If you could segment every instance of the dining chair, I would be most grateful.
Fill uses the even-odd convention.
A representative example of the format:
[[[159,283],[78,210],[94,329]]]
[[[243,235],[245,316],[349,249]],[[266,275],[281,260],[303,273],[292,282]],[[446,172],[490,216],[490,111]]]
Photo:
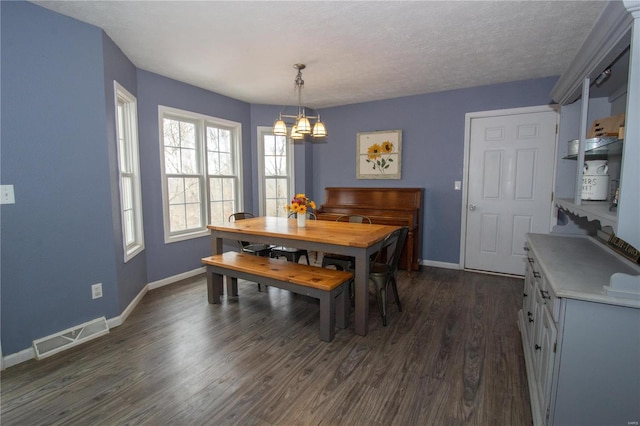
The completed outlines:
[[[308,250],[304,249],[298,249],[293,247],[277,246],[271,249],[271,257],[274,258],[285,257],[288,261],[298,263],[300,259],[304,256],[306,260],[307,265],[310,265]],[[307,213],[307,219],[316,220],[316,215],[312,212]],[[288,218],[293,218],[297,217],[297,212],[292,212],[288,214]]]
[[[333,265],[337,270],[351,271],[355,268],[355,260],[353,257],[344,255],[329,253],[324,253],[322,261],[322,267],[325,267]],[[355,214],[345,214],[336,218],[336,222],[340,222],[346,219],[351,223],[366,223],[370,224],[372,223],[371,219],[367,216]]]
[[[241,252],[263,257],[271,257],[271,251],[274,245],[265,244],[257,243],[252,243],[244,241],[238,241],[240,248]],[[229,222],[234,222],[236,221],[256,217],[252,213],[246,212],[238,212],[230,215],[228,219]],[[258,282],[258,290],[261,291],[261,286]]]
[[[403,247],[408,233],[408,227],[402,227],[386,237],[379,251],[370,264],[369,280],[375,284],[377,292],[377,301],[383,322],[383,326],[387,326],[387,287],[391,285],[399,311],[402,311],[401,305],[398,293],[396,279],[396,274]],[[386,253],[386,260],[382,261],[381,253]]]

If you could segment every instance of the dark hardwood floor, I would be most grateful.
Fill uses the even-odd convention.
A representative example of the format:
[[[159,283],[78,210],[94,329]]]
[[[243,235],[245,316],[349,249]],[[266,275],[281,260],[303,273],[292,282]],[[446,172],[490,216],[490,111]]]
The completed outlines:
[[[274,288],[258,293],[255,283],[240,284],[240,297],[226,300],[220,305],[207,305],[205,279],[201,278],[150,291],[122,326],[115,328],[107,335],[41,361],[31,360],[1,372],[1,421],[3,425],[39,425],[43,424],[92,425],[137,424],[384,425],[532,425],[523,353],[515,317],[522,297],[523,280],[450,270],[425,267],[419,272],[400,271],[399,290],[404,312],[389,306],[389,325],[383,328],[372,292],[370,296],[370,333],[365,337],[354,335],[352,329],[339,330],[331,344],[318,340],[319,315],[317,301]]]

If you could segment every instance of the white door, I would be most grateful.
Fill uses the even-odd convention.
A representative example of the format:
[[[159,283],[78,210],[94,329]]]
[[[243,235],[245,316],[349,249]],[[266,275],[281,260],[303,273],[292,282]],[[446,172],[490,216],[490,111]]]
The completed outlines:
[[[468,123],[468,177],[464,267],[470,269],[510,274],[525,275],[525,253],[523,249],[526,232],[548,233],[550,229],[553,178],[556,146],[557,112],[549,107],[546,111],[515,113],[519,110],[494,111],[492,116],[472,117]]]

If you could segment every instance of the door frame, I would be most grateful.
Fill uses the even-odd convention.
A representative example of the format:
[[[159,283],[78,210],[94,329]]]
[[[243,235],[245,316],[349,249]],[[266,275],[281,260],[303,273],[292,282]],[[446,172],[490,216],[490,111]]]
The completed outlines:
[[[557,126],[555,134],[552,185],[552,194],[555,194],[558,156],[558,129],[560,121],[559,118],[559,105],[554,104],[505,109],[473,112],[465,113],[464,152],[461,218],[460,251],[459,258],[459,269],[465,270],[467,217],[469,161],[470,162],[469,154],[470,150],[471,124],[473,119],[510,115],[515,115],[546,112],[555,112]],[[549,231],[553,230],[555,214],[554,203],[552,198],[549,211],[550,219],[550,224]]]

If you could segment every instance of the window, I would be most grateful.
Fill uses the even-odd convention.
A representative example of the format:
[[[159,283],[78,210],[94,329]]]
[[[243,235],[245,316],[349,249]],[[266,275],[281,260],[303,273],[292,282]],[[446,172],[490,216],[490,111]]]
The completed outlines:
[[[271,127],[258,127],[259,180],[260,210],[260,215],[287,217],[287,212],[285,208],[293,196],[294,181],[293,158],[293,146],[285,136],[273,136]]]
[[[137,103],[136,98],[114,80],[114,87],[116,110],[116,129],[120,195],[121,216],[124,253],[124,261],[127,262],[144,249],[144,243],[139,158],[137,127]]]
[[[220,224],[226,222],[229,215],[241,209],[242,205],[240,193],[241,124],[239,123],[166,107],[159,107],[159,113],[161,126],[160,135],[162,158],[165,243],[209,235],[206,225],[211,224]]]

